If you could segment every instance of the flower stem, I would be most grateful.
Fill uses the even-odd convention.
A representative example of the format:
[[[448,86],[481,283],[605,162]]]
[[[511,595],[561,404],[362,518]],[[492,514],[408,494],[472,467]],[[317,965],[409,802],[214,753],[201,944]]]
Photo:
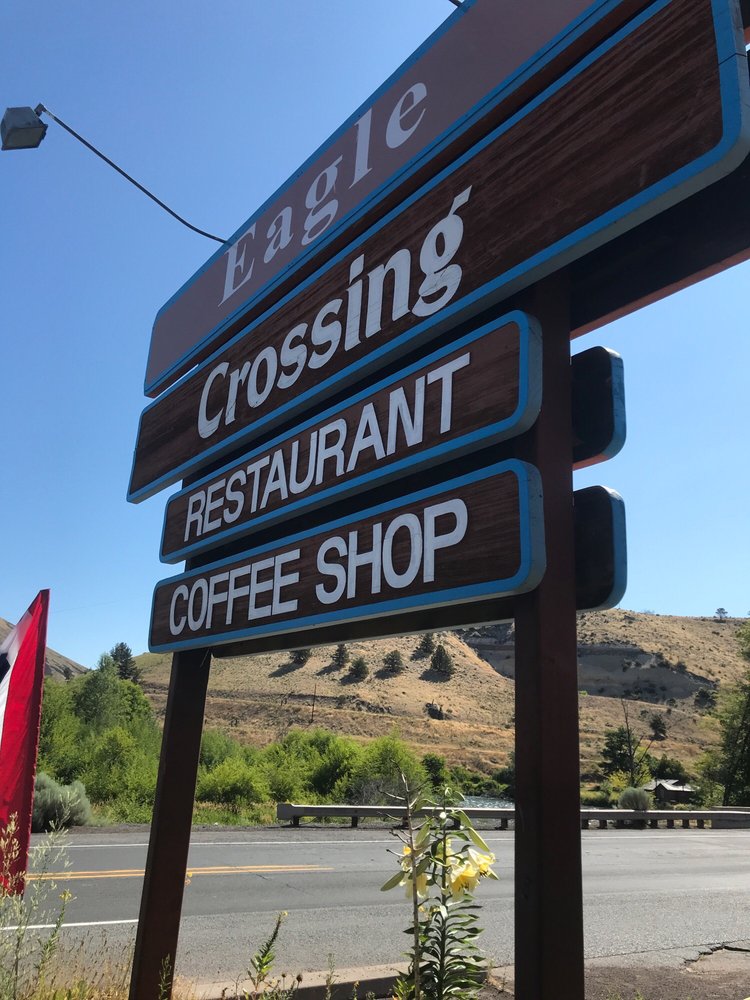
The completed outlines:
[[[413,936],[414,940],[413,953],[414,1000],[421,1000],[421,985],[420,980],[421,958],[420,928],[419,915],[419,903],[417,883],[417,864],[412,807],[408,785],[405,780],[406,790],[406,815],[412,874],[411,883],[413,918]]]

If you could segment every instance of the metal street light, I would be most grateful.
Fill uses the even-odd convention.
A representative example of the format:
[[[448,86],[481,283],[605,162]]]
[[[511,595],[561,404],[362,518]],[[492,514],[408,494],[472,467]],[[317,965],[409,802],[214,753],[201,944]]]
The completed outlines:
[[[15,107],[7,109],[0,123],[0,136],[2,140],[2,150],[24,149],[37,148],[44,138],[47,130],[47,125],[43,123],[36,112],[30,107]]]
[[[174,211],[93,145],[40,103],[34,110],[30,107],[7,108],[0,124],[0,136],[2,140],[2,150],[30,149],[38,147],[45,135],[48,127],[40,118],[41,113],[46,114],[72,136],[106,163],[179,222],[194,232],[222,244],[228,241],[200,229],[190,223]]]

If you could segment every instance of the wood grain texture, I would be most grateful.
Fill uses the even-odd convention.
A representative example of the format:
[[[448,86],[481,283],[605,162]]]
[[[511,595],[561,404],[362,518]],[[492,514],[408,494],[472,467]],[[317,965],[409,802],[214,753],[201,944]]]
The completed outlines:
[[[522,548],[521,499],[518,475],[513,471],[499,471],[466,485],[433,491],[429,497],[393,505],[389,511],[352,519],[337,527],[325,526],[301,540],[290,539],[257,554],[250,552],[227,563],[201,569],[156,585],[149,642],[152,649],[164,650],[187,642],[209,646],[245,636],[267,634],[273,625],[277,633],[299,629],[310,617],[328,613],[334,619],[378,617],[387,602],[415,598],[426,606],[440,602],[441,592],[514,578],[521,570],[523,560],[529,557],[528,547]],[[345,594],[333,604],[322,603],[315,594],[319,583],[331,590],[331,577],[322,574],[317,565],[318,551],[325,541],[336,535],[351,540],[350,532],[357,531],[357,548],[360,553],[371,551],[374,525],[382,523],[384,534],[388,525],[401,514],[410,513],[422,517],[426,507],[457,498],[465,502],[469,518],[463,539],[436,552],[434,581],[425,583],[421,570],[407,587],[392,587],[383,574],[379,593],[372,593],[370,568],[365,565],[357,571],[357,592],[351,599]],[[297,549],[300,556],[285,564],[284,573],[299,573],[299,580],[284,586],[281,601],[297,601],[296,608],[250,622],[248,610],[253,593],[235,599],[228,625],[225,605],[217,605],[211,627],[185,625],[178,636],[170,631],[170,610],[173,593],[182,585],[192,590],[194,581],[218,579],[219,575]],[[393,538],[393,566],[397,573],[405,575],[413,550],[408,531],[400,527]],[[456,524],[452,514],[440,514],[437,523],[439,533],[448,533]],[[270,594],[266,592],[255,601],[258,608],[270,604]],[[346,557],[327,555],[328,563],[346,564]],[[180,597],[175,618],[181,615],[187,603]],[[257,577],[261,583],[271,578],[267,569]],[[534,580],[519,584],[518,590],[536,584]],[[200,618],[199,604],[195,605],[194,618]],[[304,634],[299,633],[299,645],[305,645]],[[225,593],[226,581],[216,587]],[[240,583],[247,583],[249,576],[243,575]],[[504,593],[503,586],[498,586],[497,595]]]
[[[322,506],[320,495],[335,486],[338,493],[325,499],[328,504],[349,493],[351,481],[358,478],[357,493],[372,487],[374,472],[378,478],[397,463],[408,457],[408,474],[457,456],[456,445],[470,435],[519,415],[521,391],[521,338],[531,334],[514,322],[498,325],[463,347],[426,360],[411,375],[389,380],[383,388],[365,394],[361,401],[329,410],[324,416],[223,468],[220,472],[171,498],[167,506],[161,552],[165,561],[176,561],[189,545],[194,552],[217,544],[229,531],[234,539],[251,533],[262,517],[265,525],[291,505],[309,507],[314,500],[316,513]],[[363,414],[374,415],[382,443],[388,441],[391,394],[402,390],[412,413],[416,412],[417,383],[424,394],[424,419],[418,444],[408,444],[402,423],[396,423],[395,449],[390,453],[378,454],[373,446],[362,449],[351,472],[347,469]],[[321,481],[314,479],[304,491],[266,490],[274,456],[283,455],[284,483],[290,478],[290,468],[298,482],[304,482],[316,465],[321,430],[335,421],[344,421],[346,432],[341,469],[332,457],[323,464]],[[442,429],[441,404],[444,390],[439,379],[429,383],[429,373],[462,358],[467,360],[466,366],[454,372],[450,382],[450,428]],[[199,527],[196,519],[188,520],[188,514],[209,496],[216,496],[217,506]],[[493,444],[498,436],[465,442],[461,452]],[[227,482],[236,476],[232,500],[219,504],[225,495]],[[524,373],[538,385],[540,372]],[[437,447],[444,449],[439,458],[431,453]],[[247,468],[266,463],[248,475]],[[221,519],[226,508],[232,521]]]
[[[571,265],[572,319],[576,336],[583,335],[750,258],[750,199],[746,196],[750,186],[750,157],[730,175]]]
[[[311,322],[321,307],[347,289],[351,260],[364,252],[367,270],[386,262],[397,249],[407,248],[415,261],[429,230],[449,212],[454,196],[471,187],[470,201],[459,211],[466,231],[458,256],[464,273],[451,308],[496,279],[711,150],[722,137],[722,116],[710,0],[682,0],[672,3],[638,27],[619,44],[456,169],[306,288],[146,409],[141,419],[131,485],[131,498],[158,481],[159,488],[184,476],[187,468],[199,468],[208,446],[236,448],[253,440],[262,420],[272,420],[284,394],[273,391],[264,405],[252,409],[239,397],[236,421],[206,442],[197,433],[198,404],[208,372],[224,360],[233,368],[256,356],[265,346],[277,346],[296,323]],[[321,379],[336,376],[339,390],[347,384],[346,368],[414,328],[414,316],[406,314],[348,352],[339,351],[322,371],[305,370],[295,385],[295,396],[320,387]],[[409,301],[414,304],[423,276],[417,267],[412,268]],[[441,310],[433,331],[440,331]]]
[[[579,611],[615,606],[621,598],[620,587],[626,575],[624,534],[618,538],[611,497],[604,487],[591,487],[574,492],[576,590],[576,607]],[[485,600],[450,604],[376,618],[305,629],[304,646],[309,647],[378,638],[509,621],[514,615],[515,597],[502,597]],[[295,632],[284,635],[261,636],[215,647],[214,655],[221,658],[295,649],[302,644]]]
[[[275,283],[249,298],[238,313],[234,295],[223,310],[217,305],[223,297],[226,266],[222,251],[216,261],[194,276],[157,315],[152,336],[151,355],[165,353],[173,361],[183,351],[194,348],[189,357],[174,365],[170,375],[148,388],[153,377],[167,361],[150,357],[146,380],[147,394],[153,396],[205,358],[281,298],[374,223],[451,163],[542,91],[596,45],[647,5],[647,0],[620,0],[615,7],[599,13],[595,22],[590,17],[573,38],[567,37],[565,45],[546,56],[543,65],[536,64],[532,75],[510,86],[504,80],[502,92],[469,115],[468,122],[460,120],[466,110],[463,80],[455,87],[449,74],[444,73],[443,101],[456,116],[453,131],[460,125],[459,134],[451,134],[437,153],[418,156],[410,169],[370,204],[362,204],[360,213],[313,244],[311,252],[287,264]],[[493,22],[495,0],[484,0],[482,31],[491,38],[496,55],[491,80],[498,82],[497,74],[505,66],[518,65],[518,56],[529,54],[528,37],[544,27],[535,37],[551,39],[565,22],[589,7],[588,2],[566,6],[550,3],[535,5],[533,22],[519,25],[518,10],[505,3],[502,20],[515,19],[499,28]],[[453,38],[446,37],[442,56],[457,66],[459,75],[471,42],[466,38],[462,46],[454,46]],[[519,30],[525,37],[523,46],[517,46]],[[424,131],[420,128],[417,138],[423,141]],[[213,335],[200,343],[213,330]]]

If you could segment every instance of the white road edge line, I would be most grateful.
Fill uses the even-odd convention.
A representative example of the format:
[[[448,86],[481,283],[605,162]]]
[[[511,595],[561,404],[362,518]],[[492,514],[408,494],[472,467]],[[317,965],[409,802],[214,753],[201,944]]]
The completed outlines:
[[[130,918],[128,919],[123,919],[99,921],[79,922],[64,922],[61,929],[72,928],[104,926],[132,924],[138,923],[138,918]],[[41,924],[37,925],[29,925],[24,929],[31,930],[41,930],[52,929],[57,925],[53,924]],[[2,927],[2,931],[15,931],[20,928],[17,926]]]
[[[337,847],[343,845],[367,845],[390,844],[394,842],[393,838],[379,840],[343,840],[329,841],[313,840],[225,841],[191,841],[191,850],[203,847],[268,846]],[[639,840],[654,839],[666,839],[666,835],[700,834],[700,839],[705,840],[712,838],[726,839],[726,835],[750,836],[749,830],[699,831],[666,831],[647,833],[640,831],[621,832],[590,830],[581,832],[589,835],[592,839],[600,837],[607,840],[626,839],[635,839],[637,834]],[[133,843],[92,844],[72,843],[66,844],[66,850],[109,849],[143,849],[148,847],[148,842]],[[484,840],[501,843],[507,842],[512,838],[506,837],[484,836]],[[44,845],[32,845],[31,850],[42,850]]]

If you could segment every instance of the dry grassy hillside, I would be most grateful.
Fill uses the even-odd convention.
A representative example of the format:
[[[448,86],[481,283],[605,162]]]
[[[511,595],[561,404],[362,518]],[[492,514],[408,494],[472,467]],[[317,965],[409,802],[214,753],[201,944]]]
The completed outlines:
[[[45,676],[50,676],[60,680],[64,680],[66,667],[75,675],[84,673],[87,668],[52,649],[47,646],[45,654]],[[0,642],[1,644],[14,626],[5,619],[0,618]]]
[[[451,680],[439,680],[429,669],[429,660],[414,658],[418,636],[351,643],[348,647],[352,659],[363,655],[371,671],[363,682],[350,682],[346,671],[332,667],[332,647],[320,647],[303,666],[298,666],[284,653],[212,661],[207,710],[207,724],[225,727],[247,743],[262,744],[281,736],[291,727],[317,725],[364,739],[395,729],[419,752],[436,751],[454,762],[488,772],[505,763],[513,744],[513,628],[499,626],[440,635],[457,668]],[[738,652],[735,633],[744,620],[717,621],[617,611],[583,613],[579,620],[579,672],[582,768],[589,773],[595,765],[606,729],[622,724],[621,696],[626,696],[635,727],[647,733],[649,717],[656,712],[665,715],[667,739],[653,745],[652,752],[677,756],[690,768],[716,737],[716,722],[701,704],[700,691],[715,692],[721,684],[735,683],[746,666]],[[164,711],[171,657],[145,653],[139,659],[146,690],[159,711]],[[405,673],[393,676],[383,670],[383,657],[391,649],[399,649],[406,664]],[[428,702],[441,707],[444,719],[430,718]]]
[[[319,726],[362,739],[387,733],[394,728],[421,753],[438,752],[455,761],[491,770],[504,762],[512,746],[513,685],[452,633],[444,633],[439,638],[454,659],[456,674],[449,680],[439,680],[430,669],[429,660],[412,658],[419,638],[409,637],[347,644],[352,659],[363,656],[371,674],[362,682],[349,682],[348,669],[338,670],[332,667],[333,646],[316,648],[306,664],[296,667],[286,654],[269,654],[212,661],[206,723],[230,728],[239,738],[258,745],[279,738],[291,727]],[[143,669],[144,688],[159,709],[164,710],[170,657],[146,654],[136,660]],[[389,650],[399,650],[407,667],[401,675],[388,675],[383,667],[383,659]],[[427,703],[439,705],[445,717],[441,720],[429,718]]]

